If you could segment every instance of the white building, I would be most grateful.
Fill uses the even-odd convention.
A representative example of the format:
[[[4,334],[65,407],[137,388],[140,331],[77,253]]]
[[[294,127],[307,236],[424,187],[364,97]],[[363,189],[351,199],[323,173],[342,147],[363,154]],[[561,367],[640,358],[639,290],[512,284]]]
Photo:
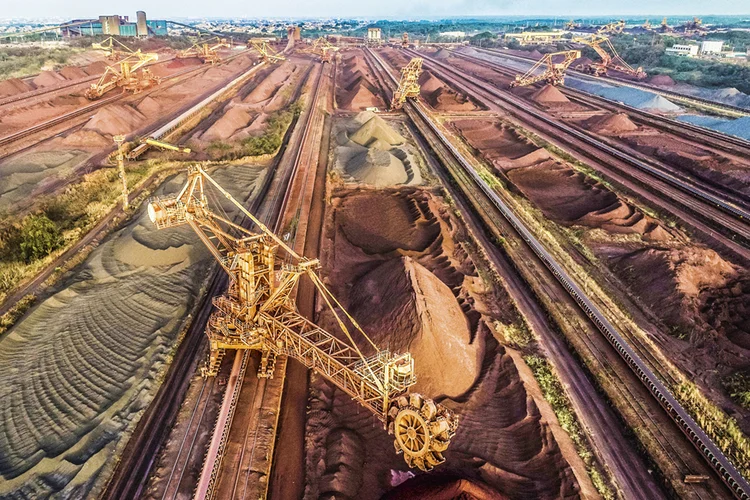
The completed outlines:
[[[702,41],[700,45],[700,54],[721,54],[724,42],[722,41]]]
[[[677,44],[665,49],[666,53],[670,55],[689,57],[693,57],[698,56],[699,46],[690,44],[686,45],[679,45]]]
[[[463,31],[449,31],[445,32],[442,32],[438,34],[443,37],[462,38],[466,36],[466,33]]]

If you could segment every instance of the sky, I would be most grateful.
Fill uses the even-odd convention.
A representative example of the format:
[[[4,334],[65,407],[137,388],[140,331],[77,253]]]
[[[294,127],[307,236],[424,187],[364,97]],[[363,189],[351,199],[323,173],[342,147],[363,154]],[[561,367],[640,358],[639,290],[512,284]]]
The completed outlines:
[[[750,0],[611,0],[607,1],[597,0],[277,0],[269,1],[247,0],[119,0],[115,2],[96,0],[1,0],[0,18],[58,17],[63,19],[90,18],[106,14],[135,15],[135,10],[144,10],[151,19],[170,19],[196,17],[245,17],[350,17],[415,19],[433,17],[497,15],[545,15],[569,18],[578,16],[619,15],[715,15],[750,14]]]

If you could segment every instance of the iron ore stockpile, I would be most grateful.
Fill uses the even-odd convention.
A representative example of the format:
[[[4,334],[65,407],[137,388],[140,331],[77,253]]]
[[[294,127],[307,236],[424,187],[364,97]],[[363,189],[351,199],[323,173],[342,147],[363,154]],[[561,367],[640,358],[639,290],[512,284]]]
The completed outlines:
[[[101,51],[79,50],[71,61],[33,76],[0,81],[0,448],[0,498],[211,498],[398,499],[749,498],[750,450],[750,225],[750,145],[741,136],[741,119],[704,115],[674,97],[571,71],[562,85],[517,82],[541,54],[448,44],[413,48],[407,42],[376,44],[328,38],[307,44],[292,27],[275,54],[261,50],[264,41],[189,58],[164,39],[142,41],[153,83],[133,94],[126,84],[93,100],[91,88],[112,63]],[[649,84],[709,99],[709,95],[660,75]],[[142,144],[155,146],[142,156],[125,158]]]
[[[387,120],[366,112],[351,118],[341,117],[334,151],[341,177],[326,186],[331,198],[327,209],[321,258],[333,291],[377,344],[398,351],[408,350],[418,360],[416,391],[427,394],[440,394],[461,417],[461,426],[451,444],[451,460],[441,466],[443,474],[467,480],[434,484],[420,491],[423,498],[441,498],[449,491],[498,491],[509,497],[551,498],[580,495],[581,488],[568,461],[579,462],[568,438],[552,431],[558,426],[535,384],[525,383],[521,358],[510,353],[496,340],[504,329],[522,328],[519,316],[502,285],[481,277],[488,264],[479,256],[463,221],[451,209],[406,126],[400,120]],[[392,438],[384,434],[378,422],[327,381],[313,373],[306,430],[306,497],[377,498],[392,490],[392,498],[413,498],[413,490],[421,483],[393,451]],[[332,326],[334,318],[325,316],[318,321]],[[391,161],[376,161],[381,155],[391,155]],[[408,159],[408,172],[399,157]]]

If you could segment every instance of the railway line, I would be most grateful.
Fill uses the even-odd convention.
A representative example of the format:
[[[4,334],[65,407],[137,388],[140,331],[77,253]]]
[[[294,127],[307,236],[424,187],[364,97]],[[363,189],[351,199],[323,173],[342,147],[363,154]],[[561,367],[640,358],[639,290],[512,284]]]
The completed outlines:
[[[441,159],[442,165],[433,162],[433,167],[462,209],[465,220],[470,221],[476,218],[476,235],[484,244],[485,250],[501,273],[520,308],[524,309],[527,319],[538,328],[537,333],[542,336],[561,379],[566,384],[572,402],[580,410],[579,414],[591,432],[590,436],[602,463],[606,464],[615,478],[624,498],[641,498],[651,500],[660,496],[652,475],[634,454],[629,440],[621,435],[622,425],[615,415],[607,417],[609,404],[596,397],[597,390],[592,388],[589,376],[583,373],[579,364],[557,330],[547,325],[550,312],[541,311],[541,305],[529,292],[529,282],[535,282],[543,288],[538,292],[549,296],[558,314],[575,316],[579,309],[562,287],[551,286],[550,281],[554,281],[542,265],[517,265],[537,260],[531,250],[526,251],[520,238],[511,240],[506,258],[489,238],[509,238],[514,231],[488,199],[476,191],[471,177],[456,163],[429,126],[407,106],[406,110],[417,129],[414,133],[417,140],[424,140],[423,147],[425,151],[434,151]],[[683,456],[685,449],[674,444],[675,435],[680,440],[682,434],[675,427],[672,433],[664,431],[672,427],[670,419],[662,414],[659,405],[649,395],[607,341],[597,335],[594,325],[578,334],[581,329],[577,320],[587,321],[586,316],[580,313],[571,327],[575,330],[575,341],[568,337],[568,342],[580,342],[576,349],[595,361],[596,366],[605,367],[615,383],[611,384],[619,400],[628,402],[631,428],[652,429],[656,437],[655,442],[680,470],[686,474],[703,467],[706,474],[711,471],[701,458],[687,459]],[[382,85],[382,81],[392,82],[392,76],[376,63],[371,61],[370,66],[378,76],[377,82],[388,102],[390,89]],[[716,478],[717,485],[723,492],[723,484]],[[696,497],[711,499],[716,497],[699,495]],[[643,351],[648,356],[651,350],[647,347]]]
[[[91,103],[54,118],[0,138],[0,148],[2,148],[26,138],[65,123],[79,117],[84,116],[95,110],[132,95],[122,91],[121,93],[95,101]],[[205,70],[205,66],[198,66],[194,68],[186,68],[164,78],[164,81],[173,84],[196,73]],[[150,88],[140,95],[147,95],[164,88],[160,85]],[[17,151],[0,151],[0,159],[19,152]],[[230,61],[245,54],[244,51],[226,58],[224,62]],[[63,130],[57,131],[55,135],[63,133],[76,127],[77,124]],[[38,142],[50,138],[46,137],[35,142]]]
[[[226,288],[228,279],[226,274],[217,270],[211,280],[199,309],[176,353],[159,391],[141,419],[121,456],[120,462],[103,495],[104,499],[140,498],[143,494],[160,448],[181,406],[193,375],[205,341],[205,327],[212,309],[212,298],[222,293]],[[176,498],[184,488],[186,464],[197,457],[196,452],[204,452],[196,445],[200,425],[189,425],[185,432],[180,438],[181,445],[168,475],[162,498]],[[278,199],[278,187],[273,185],[276,178],[274,173],[264,176],[258,192],[248,209],[257,213],[269,199]],[[203,424],[208,397],[198,398],[191,411],[189,421]],[[295,127],[294,122],[289,128],[282,142],[281,151],[285,150]],[[222,389],[213,384],[208,389],[208,396]],[[241,355],[239,365],[246,366],[248,360]],[[276,171],[278,161],[268,168],[272,172]],[[243,216],[241,224],[248,223]],[[239,375],[239,370],[234,370],[234,375]],[[201,393],[206,383],[202,381]]]
[[[241,407],[240,401],[244,398],[250,408],[240,419],[235,416],[226,429],[215,429],[215,437],[221,432],[225,446],[214,454],[211,446],[207,456],[215,456],[213,463],[207,459],[194,498],[253,498],[267,495],[268,478],[260,479],[265,475],[262,471],[268,467],[274,452],[275,428],[278,423],[278,414],[269,417],[277,421],[270,429],[264,429],[262,412],[271,407],[277,407],[286,376],[287,358],[276,359],[276,374],[272,380],[256,377],[257,361],[243,377],[250,382],[247,392],[244,388],[235,401]],[[264,214],[265,221],[280,235],[290,218],[301,216],[299,212],[309,194],[306,189],[308,173],[313,167],[309,161],[311,155],[305,154],[315,148],[312,138],[318,134],[322,126],[322,114],[317,109],[324,86],[325,76],[324,71],[325,65],[321,65],[313,83],[308,111],[301,116],[303,127],[298,137],[293,137],[281,161],[287,167],[280,173],[280,183]],[[304,244],[305,232],[296,231],[288,236],[288,244],[294,249],[299,243]],[[228,451],[232,434],[235,440],[232,454],[233,460],[224,459],[223,454]],[[235,412],[238,406],[228,406],[221,411]],[[298,229],[304,221],[299,219]],[[292,157],[288,158],[286,153],[291,153]],[[260,435],[262,431],[267,435]]]
[[[628,80],[611,76],[597,77],[596,78],[577,70],[570,70],[580,78],[595,82],[603,82],[618,86],[625,86],[658,94],[664,97],[674,99],[682,102],[689,106],[698,107],[734,117],[741,117],[750,116],[750,109],[749,109],[677,92],[668,90],[645,83]],[[512,54],[496,49],[479,49],[481,51],[520,61],[535,63],[535,60]]]
[[[632,191],[652,200],[666,211],[674,214],[745,261],[750,261],[750,211],[711,194],[700,187],[683,182],[679,179],[569,126],[560,122],[544,112],[532,109],[526,101],[512,94],[498,89],[484,80],[465,74],[442,62],[413,51],[406,51],[412,55],[424,58],[426,66],[438,69],[443,77],[456,86],[513,116],[547,141],[569,151],[575,151],[584,155],[593,166]]]
[[[421,105],[409,102],[406,108],[409,115],[420,120],[429,127],[434,135],[440,139],[441,146],[447,150],[484,196],[513,228],[531,250],[566,291],[572,299],[642,383],[644,387],[693,445],[696,449],[737,498],[744,499],[750,498],[750,485],[725,455],[684,409],[664,383],[649,367],[642,357],[604,315],[576,282],[555,259],[514,212],[480,176],[434,122]],[[377,55],[368,51],[382,68],[392,83],[397,83],[391,72]]]
[[[680,122],[669,117],[646,111],[593,94],[569,87],[560,87],[561,92],[572,101],[591,108],[602,109],[613,112],[624,112],[642,123],[668,132],[674,135],[716,151],[744,159],[750,158],[750,141],[713,130],[704,128],[685,122]],[[656,168],[669,174],[690,185],[701,183],[710,194],[720,199],[725,197],[727,202],[740,207],[745,214],[750,210],[746,194],[727,186],[720,185],[709,179],[689,174],[653,159],[642,158],[646,155],[641,155],[640,159]],[[477,57],[451,50],[452,55],[465,60],[485,66],[511,79],[517,74],[517,70]],[[582,133],[588,133],[579,127],[574,127]],[[629,155],[636,157],[637,153],[629,151]]]
[[[212,491],[223,481],[222,486],[229,484],[230,498],[245,497],[251,483],[250,475],[255,472],[254,460],[267,458],[256,455],[254,449],[258,443],[260,430],[257,419],[261,412],[269,403],[268,383],[273,381],[256,377],[258,361],[250,352],[238,353],[229,380],[232,393],[225,396],[226,400],[214,427],[214,436],[219,436],[206,455],[200,480],[195,488],[195,495],[200,498],[210,497]],[[262,204],[257,203],[250,209],[261,214],[261,219],[268,225],[279,227],[286,207],[290,204],[291,185],[301,164],[302,148],[290,147],[288,141],[278,158],[283,157],[287,151],[295,155],[289,163],[291,167],[279,173],[272,183],[269,175],[270,187]],[[203,456],[204,448],[195,446],[198,425],[188,425],[172,467],[161,499],[175,498],[179,490],[184,492],[194,482],[194,478],[184,478],[185,464],[198,455]],[[223,461],[222,456],[227,450],[230,429],[235,432],[234,426],[239,426],[241,434],[241,445],[235,461]],[[295,144],[304,144],[310,133],[311,128],[320,124],[315,119],[318,114],[308,112],[302,133],[302,143],[295,140]],[[191,411],[189,421],[201,420],[206,408],[206,400],[199,397]],[[317,102],[320,89],[320,77],[317,78],[313,92],[312,107]],[[242,403],[246,403],[250,410],[234,414]],[[282,363],[277,363],[277,371],[283,371]],[[291,205],[297,208],[299,200],[295,200]],[[206,381],[202,381],[202,391]]]

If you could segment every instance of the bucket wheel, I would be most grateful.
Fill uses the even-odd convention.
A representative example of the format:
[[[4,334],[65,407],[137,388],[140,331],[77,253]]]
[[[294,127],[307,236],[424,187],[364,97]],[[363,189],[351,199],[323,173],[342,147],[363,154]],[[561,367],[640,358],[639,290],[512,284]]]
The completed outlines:
[[[458,424],[458,417],[449,410],[429,399],[425,399],[419,394],[415,393],[399,397],[394,403],[389,411],[389,433],[395,436],[394,445],[397,453],[403,453],[406,463],[411,467],[417,467],[422,470],[428,471],[446,460],[441,453],[446,450],[454,434]]]

